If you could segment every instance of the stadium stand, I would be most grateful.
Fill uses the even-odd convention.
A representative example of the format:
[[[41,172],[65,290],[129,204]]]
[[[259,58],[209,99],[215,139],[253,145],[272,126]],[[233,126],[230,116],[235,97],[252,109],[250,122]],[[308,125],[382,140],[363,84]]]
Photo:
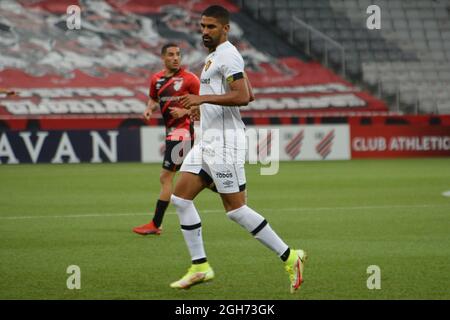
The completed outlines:
[[[272,129],[280,134],[280,160],[337,160],[361,158],[448,156],[450,136],[449,1],[437,0],[426,6],[420,1],[373,1],[382,7],[381,30],[368,30],[366,23],[368,1],[362,0],[213,0],[59,0],[0,0],[0,87],[17,92],[17,96],[0,94],[0,163],[120,162],[125,161],[160,162],[162,158],[164,142],[163,121],[158,111],[148,122],[141,117],[148,99],[149,76],[161,69],[160,48],[168,42],[177,42],[182,49],[183,64],[199,76],[207,53],[201,41],[199,22],[201,12],[211,4],[224,5],[231,13],[231,31],[228,38],[239,50],[246,62],[246,69],[257,99],[239,110],[248,129]],[[80,29],[69,28],[67,7],[78,4],[81,14]],[[272,144],[271,131],[262,134],[256,144],[249,146],[248,155],[259,154],[259,144]]]
[[[77,128],[87,128],[95,124],[96,128],[104,128],[145,124],[138,118],[145,107],[149,76],[160,68],[159,50],[163,44],[169,41],[176,41],[183,47],[184,63],[199,75],[206,53],[201,43],[198,25],[199,14],[211,1],[152,1],[150,5],[144,0],[116,1],[68,1],[16,1],[6,0],[0,2],[0,86],[14,88],[20,92],[18,97],[0,99],[0,120],[12,129],[40,128],[44,129]],[[232,2],[223,0],[213,2],[226,6],[232,13],[231,41],[238,47],[246,61],[249,76],[259,98],[243,111],[246,122],[256,124],[264,118],[279,123],[279,117],[289,118],[317,114],[339,115],[352,113],[359,114],[386,113],[388,109],[383,101],[354,85],[345,78],[318,62],[310,59],[264,23],[256,21]],[[78,4],[82,9],[81,30],[69,30],[66,23],[66,8],[72,4]],[[308,9],[307,14],[313,17],[317,14],[324,16],[321,23],[328,19],[334,12],[331,6]],[[350,26],[349,19],[344,18],[331,22],[327,27],[333,28],[334,24]],[[150,124],[156,125],[161,124],[161,118],[154,118]],[[380,38],[378,42],[386,48],[385,42]],[[401,49],[394,49],[396,54],[402,53]],[[314,1],[321,5],[326,2]]]
[[[446,114],[450,113],[450,53],[450,0],[425,1],[419,0],[391,0],[387,1],[351,0],[340,1],[318,0],[306,0],[302,1],[290,0],[275,1],[269,0],[246,0],[240,2],[253,16],[264,21],[270,22],[287,35],[290,31],[292,25],[288,23],[294,16],[318,30],[345,47],[348,73],[353,80],[361,80],[374,92],[381,92],[389,103],[391,109],[407,113],[433,113]],[[372,3],[381,7],[381,30],[369,30],[366,25],[367,15],[366,10]],[[323,42],[311,38],[312,55],[316,56],[323,52]],[[300,31],[294,41],[305,42],[304,36]],[[336,63],[339,57],[331,51],[330,60]]]

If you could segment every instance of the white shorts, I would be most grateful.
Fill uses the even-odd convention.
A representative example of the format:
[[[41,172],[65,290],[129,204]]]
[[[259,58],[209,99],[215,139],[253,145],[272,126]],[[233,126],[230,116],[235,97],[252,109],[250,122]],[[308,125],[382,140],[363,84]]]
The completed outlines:
[[[207,183],[214,182],[218,192],[223,194],[234,193],[244,191],[246,182],[244,165],[246,149],[235,149],[219,147],[220,148],[204,147],[196,144],[189,152],[184,160],[180,169],[181,172],[190,172],[202,176]]]

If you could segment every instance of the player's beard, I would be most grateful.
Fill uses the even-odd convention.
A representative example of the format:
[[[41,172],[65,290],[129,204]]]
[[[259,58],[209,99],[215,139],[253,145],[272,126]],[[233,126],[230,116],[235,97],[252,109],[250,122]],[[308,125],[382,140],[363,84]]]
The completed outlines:
[[[174,75],[175,74],[180,70],[180,67],[176,67],[178,68],[170,68],[169,70],[170,74]]]
[[[205,37],[206,36],[202,37],[203,45],[210,50],[216,49],[218,42],[217,40],[209,36]],[[204,40],[207,39],[207,41]]]

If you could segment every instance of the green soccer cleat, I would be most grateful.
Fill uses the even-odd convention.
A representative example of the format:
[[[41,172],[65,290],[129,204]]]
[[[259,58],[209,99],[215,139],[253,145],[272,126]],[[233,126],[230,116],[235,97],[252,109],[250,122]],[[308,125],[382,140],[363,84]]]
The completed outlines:
[[[200,264],[194,264],[190,267],[188,271],[181,279],[170,284],[170,287],[180,289],[187,289],[196,284],[209,281],[214,278],[214,271],[207,262]]]
[[[306,252],[302,250],[294,250],[292,249],[288,258],[285,262],[285,271],[289,274],[290,284],[290,292],[295,293],[300,287],[304,280],[303,279],[304,264],[307,258]]]

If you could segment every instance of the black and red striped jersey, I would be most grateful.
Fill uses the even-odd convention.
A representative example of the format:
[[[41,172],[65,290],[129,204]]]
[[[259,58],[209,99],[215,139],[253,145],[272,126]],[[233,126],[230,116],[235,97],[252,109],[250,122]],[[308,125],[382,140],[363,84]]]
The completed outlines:
[[[159,102],[161,113],[163,117],[166,129],[166,140],[188,140],[193,139],[193,124],[188,115],[176,120],[170,113],[170,107],[183,108],[183,107],[178,100],[178,97],[188,94],[199,95],[200,81],[196,75],[182,68],[180,68],[176,73],[169,77],[165,77],[165,71],[163,70],[155,74],[151,77],[149,95],[152,99]]]

